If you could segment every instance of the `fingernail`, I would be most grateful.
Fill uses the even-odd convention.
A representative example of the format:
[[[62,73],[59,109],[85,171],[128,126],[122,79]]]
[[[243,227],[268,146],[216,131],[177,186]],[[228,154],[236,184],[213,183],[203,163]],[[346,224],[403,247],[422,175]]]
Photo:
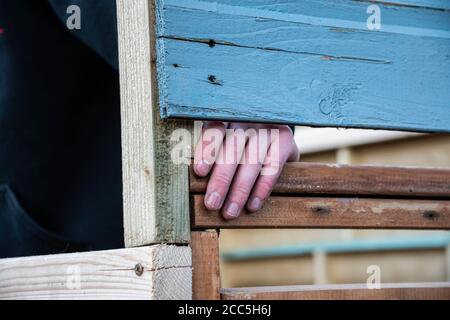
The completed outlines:
[[[255,197],[250,201],[249,205],[249,209],[253,211],[256,211],[260,209],[261,208],[262,202],[260,198],[256,197]]]
[[[206,201],[205,203],[207,208],[211,210],[216,210],[220,209],[221,202],[221,198],[219,193],[215,191],[209,195],[207,196]]]
[[[233,218],[239,217],[238,216],[240,212],[240,208],[238,204],[233,202],[229,204],[225,211],[225,213],[228,217]]]
[[[203,160],[196,165],[196,170],[199,175],[203,176],[208,174],[209,166],[207,162]]]

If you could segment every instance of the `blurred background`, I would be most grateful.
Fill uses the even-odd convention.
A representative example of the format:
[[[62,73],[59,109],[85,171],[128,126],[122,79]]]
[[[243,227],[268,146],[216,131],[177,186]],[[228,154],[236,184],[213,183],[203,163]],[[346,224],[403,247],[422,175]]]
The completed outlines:
[[[315,284],[365,283],[368,277],[367,268],[374,264],[381,269],[381,283],[404,282],[427,282],[450,281],[450,232],[442,231],[380,230],[310,230],[300,229],[268,230],[221,230],[220,241],[222,287]],[[308,162],[368,165],[414,166],[450,168],[450,136],[374,130],[318,128],[297,127],[295,133],[297,143],[301,151],[301,161]]]

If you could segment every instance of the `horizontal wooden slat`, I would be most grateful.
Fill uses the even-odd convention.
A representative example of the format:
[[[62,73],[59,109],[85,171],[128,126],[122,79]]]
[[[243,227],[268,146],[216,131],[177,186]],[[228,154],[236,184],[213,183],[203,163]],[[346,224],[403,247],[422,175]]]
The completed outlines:
[[[382,284],[380,289],[368,289],[366,284],[335,285],[313,286],[309,285],[301,286],[259,287],[222,289],[221,296],[223,300],[280,300],[284,299],[301,300],[377,300],[385,299],[387,300],[396,299],[402,299],[406,300],[413,299],[436,300],[450,300],[450,281],[443,283],[424,283]]]
[[[282,2],[274,0],[158,0],[158,67],[161,114],[166,117],[301,124],[305,125],[394,129],[433,132],[450,132],[450,72],[448,68],[448,54],[450,47],[450,12],[442,2],[433,2],[433,6],[424,1],[381,1],[377,3],[381,14],[381,30],[368,30],[367,21],[371,15],[367,10],[372,3],[368,1],[287,0]]]
[[[433,169],[398,167],[358,166],[350,166],[318,164],[295,162],[286,165],[273,192],[285,194],[314,194],[337,195],[359,195],[409,197],[435,197],[450,198],[450,169]],[[197,178],[191,168],[190,183],[190,191],[196,193],[205,193],[208,178]]]
[[[7,299],[141,299],[147,300],[170,299],[190,299],[192,295],[191,286],[191,249],[187,246],[179,246],[153,245],[155,246],[103,251],[18,258],[0,259],[0,300]]]
[[[450,3],[446,0],[367,0],[374,3],[379,3],[392,6],[402,6],[414,8],[415,7],[432,9],[443,10],[450,10]],[[358,0],[361,1],[367,1],[365,0]]]
[[[416,229],[450,229],[450,201],[438,200],[409,200],[387,199],[355,198],[294,197],[285,197],[275,196],[268,199],[261,210],[253,214],[243,212],[239,218],[227,221],[223,219],[219,213],[208,211],[204,205],[204,195],[193,195],[194,213],[194,227],[199,228],[357,228]]]

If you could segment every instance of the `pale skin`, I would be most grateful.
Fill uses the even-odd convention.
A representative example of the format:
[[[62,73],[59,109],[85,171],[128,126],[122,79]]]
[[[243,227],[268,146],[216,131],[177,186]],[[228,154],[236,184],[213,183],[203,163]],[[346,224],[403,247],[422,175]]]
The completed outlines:
[[[255,212],[262,208],[273,189],[285,164],[291,161],[298,161],[299,151],[294,141],[293,133],[289,126],[245,123],[204,122],[201,137],[196,147],[194,157],[194,171],[198,176],[203,177],[210,175],[205,196],[205,205],[208,210],[216,211],[220,210],[224,218],[229,220],[238,218],[245,207],[250,212]],[[238,161],[223,161],[227,152]],[[255,155],[258,161],[242,161],[242,159],[255,159]],[[243,134],[246,130],[252,134],[244,136]],[[211,153],[211,148],[216,151]],[[274,135],[274,129],[278,129]],[[256,151],[254,145],[258,146]],[[268,136],[265,132],[269,132]]]

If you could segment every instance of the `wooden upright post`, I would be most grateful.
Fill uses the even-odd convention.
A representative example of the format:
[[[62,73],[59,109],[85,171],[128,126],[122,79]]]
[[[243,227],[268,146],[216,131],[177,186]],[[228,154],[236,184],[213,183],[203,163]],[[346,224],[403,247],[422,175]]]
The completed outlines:
[[[216,230],[210,230],[208,231],[195,231],[191,233],[192,245],[193,277],[193,300],[220,300],[220,285],[221,287],[220,277],[218,234]]]
[[[170,285],[171,281],[153,281],[152,285],[161,292],[167,291],[168,297],[183,299],[191,298],[192,273],[191,268],[190,249],[187,245],[190,239],[188,170],[187,161],[181,164],[171,160],[171,146],[176,143],[190,149],[190,138],[183,141],[171,141],[171,135],[177,129],[182,129],[189,134],[193,121],[161,120],[159,111],[156,69],[155,33],[155,8],[153,0],[117,0],[117,7],[121,108],[123,189],[124,223],[124,238],[126,247],[135,247],[158,243],[168,243],[185,245],[189,255],[189,265],[184,265],[190,272],[174,273],[174,280],[178,286],[189,289],[187,295]],[[177,261],[178,257],[174,254],[164,257],[169,261]],[[157,298],[165,296],[160,294]]]
[[[161,121],[159,114],[155,59],[155,30],[154,3],[150,0],[117,0],[121,103],[122,135],[123,188],[125,243],[127,247],[140,246],[158,242],[181,243],[188,243],[190,234],[189,225],[188,170],[187,165],[174,164],[171,159],[171,134],[176,129],[190,129],[191,125],[189,121]]]

